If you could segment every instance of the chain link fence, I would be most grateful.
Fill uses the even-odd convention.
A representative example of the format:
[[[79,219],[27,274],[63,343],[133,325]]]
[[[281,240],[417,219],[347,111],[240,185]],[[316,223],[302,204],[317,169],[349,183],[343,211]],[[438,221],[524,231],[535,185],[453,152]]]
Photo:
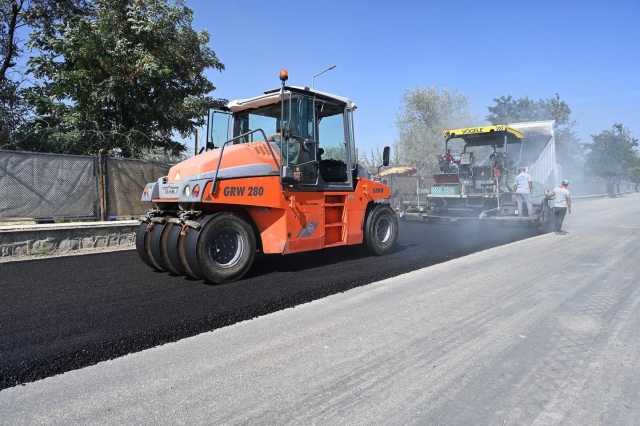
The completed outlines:
[[[0,151],[0,220],[40,219],[57,217],[62,218],[79,218],[94,219],[98,217],[97,203],[98,195],[98,188],[96,184],[96,161],[95,157],[71,156],[63,156],[52,154],[39,154],[10,151]]]
[[[160,177],[167,175],[171,165],[159,162],[105,157],[104,165],[105,165],[106,213],[109,218],[121,218],[140,215],[146,212],[150,207],[149,203],[140,201],[142,192],[147,183],[156,181]]]
[[[172,164],[155,161],[101,157],[35,153],[0,150],[0,222],[16,221],[89,220],[131,218],[145,213],[149,205],[140,201],[145,184],[167,175]],[[400,210],[426,205],[428,190],[435,182],[432,176],[405,176],[391,175],[383,177],[383,181],[391,188],[391,206]],[[640,190],[637,184],[626,182],[607,184],[604,180],[592,179],[588,181],[571,181],[570,189],[572,196],[618,194]],[[105,195],[101,204],[101,194]]]
[[[145,184],[167,175],[171,164],[152,161],[123,159],[102,157],[102,168],[99,157],[36,153],[0,150],[0,222],[30,221],[45,222],[56,220],[99,220],[104,217],[110,219],[135,217],[142,214],[149,208],[148,204],[139,201]],[[100,194],[104,194],[104,212],[101,208]]]

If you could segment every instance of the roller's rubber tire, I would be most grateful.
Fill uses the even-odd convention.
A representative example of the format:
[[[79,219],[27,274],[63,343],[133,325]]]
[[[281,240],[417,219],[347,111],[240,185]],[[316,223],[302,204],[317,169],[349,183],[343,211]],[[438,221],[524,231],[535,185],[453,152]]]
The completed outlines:
[[[232,282],[242,278],[251,267],[255,257],[256,247],[256,236],[250,224],[241,217],[231,212],[225,212],[213,216],[201,229],[196,250],[196,256],[203,279],[212,283],[220,284]]]
[[[381,256],[390,253],[394,248],[397,241],[398,233],[398,220],[397,216],[391,207],[385,204],[377,204],[370,212],[367,217],[365,224],[365,230],[364,241],[367,251],[372,254]]]
[[[150,243],[150,250],[151,258],[156,265],[158,265],[159,269],[163,271],[167,271],[169,270],[162,256],[161,241],[161,237],[166,224],[166,222],[161,224],[160,223],[156,223],[150,233],[151,234]]]
[[[168,250],[167,246],[170,229],[175,226],[173,223],[166,222],[163,224],[156,224],[151,233],[151,252],[153,260],[165,271],[167,271],[175,275],[183,275],[177,269],[173,267],[168,257]],[[167,217],[166,220],[168,220],[172,217]]]
[[[180,259],[184,266],[191,272],[192,276],[205,281],[206,278],[202,271],[197,257],[197,253],[202,233],[207,223],[215,217],[222,213],[217,213],[213,215],[202,216],[195,220],[201,225],[200,230],[189,228],[187,234],[182,243],[182,246],[179,245],[179,250],[182,254]]]
[[[168,261],[178,274],[196,279],[200,279],[188,266],[186,262],[186,256],[184,250],[184,243],[187,236],[180,235],[181,231],[181,226],[175,225],[169,229],[167,238],[166,249]]]
[[[154,261],[151,252],[151,233],[153,229],[149,232],[146,232],[149,224],[145,222],[141,222],[138,228],[136,235],[136,250],[139,256],[142,261],[153,269],[157,270],[161,270],[160,266]]]

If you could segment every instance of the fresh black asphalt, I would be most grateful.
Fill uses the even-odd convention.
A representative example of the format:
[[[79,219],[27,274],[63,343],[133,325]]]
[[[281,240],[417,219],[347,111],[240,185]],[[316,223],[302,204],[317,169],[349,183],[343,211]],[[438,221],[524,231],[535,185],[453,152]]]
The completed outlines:
[[[200,281],[153,271],[138,258],[135,250],[7,263],[0,264],[0,389],[37,380],[219,328],[411,271],[536,235],[532,228],[433,224],[401,221],[398,243],[392,254],[382,257],[372,257],[353,247],[343,247],[287,256],[258,256],[251,271],[241,281],[223,285],[209,285]]]

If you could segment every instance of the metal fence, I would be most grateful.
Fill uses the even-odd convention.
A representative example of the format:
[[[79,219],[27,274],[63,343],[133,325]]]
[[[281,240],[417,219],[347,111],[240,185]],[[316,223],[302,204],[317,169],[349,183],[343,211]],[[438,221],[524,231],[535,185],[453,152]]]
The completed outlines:
[[[91,220],[125,218],[141,215],[150,207],[139,200],[145,184],[167,175],[171,164],[153,161],[101,157],[35,153],[0,150],[0,222],[26,220],[46,221],[51,220]],[[433,176],[403,176],[392,175],[383,177],[383,181],[390,186],[392,197],[391,206],[399,209],[425,205],[429,188],[434,184]],[[595,179],[589,181],[575,181],[570,184],[570,191],[573,196],[608,194],[612,195],[639,190],[638,185],[627,182],[608,183]]]
[[[27,220],[45,221],[56,220],[94,220],[133,217],[144,213],[149,207],[139,200],[145,184],[166,175],[171,165],[160,162],[103,157],[50,154],[0,150],[0,222]]]
[[[171,164],[149,161],[104,157],[106,213],[109,218],[118,218],[143,214],[150,208],[149,203],[140,201],[142,192],[147,183],[155,181],[160,177],[167,175]]]

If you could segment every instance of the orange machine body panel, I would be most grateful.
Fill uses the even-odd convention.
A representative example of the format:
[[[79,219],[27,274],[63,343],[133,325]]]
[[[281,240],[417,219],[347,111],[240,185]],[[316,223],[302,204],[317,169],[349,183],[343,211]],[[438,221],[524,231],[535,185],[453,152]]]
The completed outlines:
[[[193,204],[193,208],[208,213],[219,211],[243,211],[253,220],[259,235],[263,252],[284,254],[314,250],[336,246],[358,244],[363,242],[363,232],[366,209],[370,202],[391,197],[389,187],[380,182],[359,178],[355,190],[335,191],[292,191],[289,187],[281,185],[279,176],[259,176],[218,180],[215,193],[211,193],[212,186],[211,182],[204,189],[202,203]],[[189,170],[195,171],[197,167],[194,160]],[[181,173],[189,168],[181,164]],[[152,201],[166,202],[171,200],[159,199]],[[227,155],[225,150],[223,165]]]
[[[272,143],[270,149],[266,142],[261,141],[232,145],[225,147],[220,166],[220,170],[228,169],[242,166],[263,164],[272,166],[273,171],[277,174],[279,168],[274,161],[274,157],[280,162],[279,150],[276,145]],[[181,183],[186,177],[214,171],[217,167],[221,149],[214,149],[187,159],[171,167],[167,176],[167,183]]]

